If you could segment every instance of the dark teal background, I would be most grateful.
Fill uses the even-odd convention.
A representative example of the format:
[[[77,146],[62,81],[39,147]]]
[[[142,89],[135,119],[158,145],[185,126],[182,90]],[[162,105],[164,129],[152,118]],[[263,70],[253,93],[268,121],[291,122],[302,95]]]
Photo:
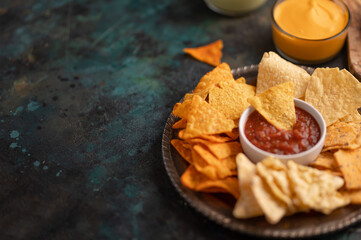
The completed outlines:
[[[201,76],[213,68],[182,53],[182,48],[203,45],[220,39],[224,41],[223,60],[233,68],[259,63],[265,51],[275,50],[272,41],[270,22],[271,1],[256,11],[242,17],[232,18],[217,14],[208,9],[203,1],[184,0],[1,0],[0,6],[0,239],[222,239],[249,239],[251,237],[229,231],[208,220],[188,206],[172,186],[162,162],[161,141],[164,126],[173,106],[187,92],[193,89]],[[360,224],[322,239],[360,239]],[[336,58],[323,66],[347,67],[346,47]]]

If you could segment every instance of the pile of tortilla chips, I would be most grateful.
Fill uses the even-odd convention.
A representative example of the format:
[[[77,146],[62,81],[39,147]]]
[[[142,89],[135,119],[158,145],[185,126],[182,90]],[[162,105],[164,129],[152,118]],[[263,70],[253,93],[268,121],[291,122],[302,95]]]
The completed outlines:
[[[179,130],[177,139],[172,139],[171,143],[180,154],[190,165],[181,178],[182,183],[189,188],[197,191],[210,192],[226,192],[232,194],[235,198],[239,198],[239,191],[235,158],[238,153],[242,151],[241,146],[238,140],[238,121],[242,112],[250,105],[247,101],[248,97],[255,95],[255,87],[246,84],[244,78],[234,79],[230,68],[228,64],[222,63],[204,76],[202,78],[192,93],[186,95],[183,102],[175,105],[172,113],[180,118],[172,127]]]
[[[185,95],[184,101],[174,106],[173,114],[180,118],[172,127],[177,130],[178,137],[171,140],[171,144],[190,165],[181,177],[181,182],[187,187],[196,191],[216,193],[229,193],[238,200],[234,211],[234,217],[245,218],[264,215],[270,223],[277,223],[282,217],[293,213],[313,210],[328,214],[335,209],[350,203],[361,204],[361,116],[358,111],[361,106],[361,83],[347,71],[336,68],[317,68],[312,75],[302,68],[283,59],[273,52],[265,53],[259,65],[259,72],[257,78],[257,87],[246,84],[244,78],[234,79],[230,67],[225,63],[220,64],[201,78],[193,92]],[[297,165],[291,161],[285,164],[275,159],[264,159],[258,166],[244,160],[236,162],[236,157],[246,159],[238,139],[238,122],[242,113],[250,104],[273,125],[281,129],[291,129],[296,120],[293,97],[302,99],[317,108],[325,120],[327,127],[326,139],[324,149],[317,159],[311,163],[310,167]]]
[[[269,223],[274,224],[278,223],[283,216],[292,214],[298,212],[306,212],[312,210],[319,211],[325,214],[329,214],[335,209],[347,205],[350,201],[348,197],[344,196],[337,190],[343,186],[344,180],[340,177],[331,175],[326,172],[309,167],[300,165],[290,160],[285,164],[281,160],[271,157],[265,159],[255,165],[241,152],[236,158],[238,171],[240,191],[242,195],[238,199],[233,211],[233,215],[238,218],[247,218],[264,215]]]

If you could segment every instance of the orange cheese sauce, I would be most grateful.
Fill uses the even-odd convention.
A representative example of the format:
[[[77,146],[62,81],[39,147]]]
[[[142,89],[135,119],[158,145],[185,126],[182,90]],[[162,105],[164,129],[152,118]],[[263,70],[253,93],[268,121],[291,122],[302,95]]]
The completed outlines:
[[[273,9],[273,18],[272,27],[273,39],[277,49],[280,53],[292,60],[299,63],[312,64],[324,62],[334,57],[341,49],[344,44],[347,34],[347,28],[350,19],[349,12],[346,5],[342,1],[336,0],[332,1],[328,0],[278,0]]]
[[[277,6],[274,13],[275,20],[282,29],[288,33],[297,37],[307,39],[323,39],[331,37],[341,32],[345,27],[347,25],[348,17],[345,13],[342,8],[332,1],[328,0],[286,0]]]

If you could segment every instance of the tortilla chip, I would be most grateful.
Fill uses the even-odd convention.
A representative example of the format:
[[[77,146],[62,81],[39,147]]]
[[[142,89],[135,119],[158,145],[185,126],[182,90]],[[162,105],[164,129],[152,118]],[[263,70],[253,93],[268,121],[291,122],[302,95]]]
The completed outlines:
[[[346,189],[352,190],[355,189],[361,189],[361,148],[357,148],[359,149],[351,150],[341,150],[337,151],[334,155],[345,180],[345,185]]]
[[[183,119],[181,119],[173,124],[172,128],[175,129],[182,129],[186,127],[187,121],[184,117]]]
[[[339,171],[338,163],[334,157],[334,153],[330,152],[326,151],[328,152],[322,152],[317,158],[317,159],[310,163],[310,166],[321,170],[327,169],[333,171]]]
[[[262,210],[265,215],[266,219],[269,223],[274,224],[278,223],[287,212],[287,208],[285,204],[273,195],[271,190],[267,184],[257,175],[256,175],[252,177],[252,186],[251,184],[252,191],[255,197],[258,204]]]
[[[190,100],[186,100],[181,103],[176,103],[173,109],[172,113],[176,116],[178,117],[186,120],[190,109],[191,107],[192,101]]]
[[[201,78],[199,82],[193,92],[194,93],[204,92],[207,93],[221,82],[226,81],[234,81],[233,75],[229,66],[227,63],[222,63],[209,72]]]
[[[235,82],[237,83],[241,83],[246,84],[246,79],[244,77],[240,77],[236,79]]]
[[[327,127],[326,137],[325,140],[323,152],[331,149],[340,148],[343,146],[345,146],[349,145],[352,140],[354,140],[357,134],[351,124],[350,124],[343,122],[337,122]]]
[[[350,198],[352,204],[361,204],[361,190],[350,190],[346,191],[341,191],[342,194],[347,197]]]
[[[237,218],[249,218],[263,215],[263,212],[256,200],[251,188],[252,184],[252,180],[255,175],[256,177],[256,166],[243,154],[241,153],[237,155],[236,159],[238,174],[239,187],[241,194],[237,201],[233,210],[233,215]]]
[[[212,153],[219,159],[223,159],[231,156],[236,155],[241,152],[242,152],[242,148],[240,143],[237,141],[231,141],[233,142],[219,143],[211,143],[207,144],[207,146]]]
[[[219,111],[225,114],[227,118],[235,120],[239,119],[244,110],[249,106],[247,99],[255,95],[255,87],[253,86],[241,83],[237,83],[233,81],[234,82],[223,84],[225,83],[220,83],[221,88],[216,87],[212,89],[209,93],[209,104]]]
[[[253,97],[248,98],[248,102],[270,123],[276,127],[281,129],[291,130],[296,121],[296,117],[294,101],[293,96],[293,82],[287,82],[273,87],[260,94]]]
[[[194,166],[196,170],[206,176],[210,179],[214,180],[219,179],[217,172],[217,168],[215,166],[211,165],[210,165],[208,160],[203,158],[194,148],[192,151],[192,166]]]
[[[237,127],[233,128],[232,132],[227,132],[223,133],[225,134],[231,138],[233,140],[237,140],[239,137],[239,129],[240,128]]]
[[[305,101],[312,105],[322,114],[327,126],[328,126],[338,121],[338,119],[342,118],[354,112],[354,110],[361,106],[361,83],[350,73],[344,69],[340,71],[338,68],[318,68],[312,73],[311,80],[306,90]]]
[[[356,109],[349,114],[344,117],[340,118],[339,121],[344,122],[360,121],[361,121],[361,115],[357,109]]]
[[[205,101],[198,96],[194,96],[192,100],[191,108],[189,111],[187,118],[187,126],[184,133],[182,137],[186,139],[189,138],[193,138],[201,135],[210,134],[214,134],[226,132],[230,132],[234,128],[234,124],[232,120],[226,118],[226,116],[215,109]]]
[[[294,188],[294,193],[304,206],[321,212],[325,214],[329,214],[335,209],[349,204],[350,200],[346,197],[342,196],[337,190],[343,186],[344,180],[341,178],[316,169],[294,163],[293,161],[288,161],[287,164],[289,171],[289,177]]]
[[[228,177],[233,175],[231,171],[226,165],[222,163],[220,159],[218,159],[209,151],[204,147],[201,145],[197,145],[193,146],[194,153],[195,151],[198,155],[193,161],[197,170],[201,172],[203,172],[202,168],[207,167],[212,167],[215,169],[216,177],[214,175],[212,169],[212,174],[210,175],[204,172],[204,174],[208,176],[213,179],[220,179]],[[204,160],[200,162],[201,165],[198,165],[199,161],[198,156]]]
[[[288,170],[284,163],[280,160],[272,157],[268,157],[256,165],[257,170],[257,174],[266,182],[270,189],[273,195],[279,200],[286,204],[288,209],[295,213],[297,207],[293,205],[291,187],[288,178],[288,173],[287,175]]]
[[[226,142],[234,140],[233,139],[229,137],[224,135],[225,134],[212,134],[210,135],[200,135],[196,138],[187,140],[190,141],[197,141],[197,138],[211,142],[217,143],[221,143]]]
[[[217,40],[217,41],[210,43],[210,44],[194,48],[187,48],[183,49],[185,53],[189,54],[190,55],[194,58],[202,62],[204,62],[210,65],[215,66],[219,65],[221,62],[222,55],[223,41],[221,40]]]
[[[265,52],[259,66],[257,82],[256,94],[260,94],[270,88],[286,82],[290,81],[294,83],[294,98],[303,98],[309,81],[310,80],[310,76],[307,71],[292,63],[282,58],[274,52]]]
[[[212,180],[207,177],[199,172],[191,164],[183,174],[182,173],[181,180],[182,184],[188,188],[196,191],[207,192],[220,192],[229,193],[236,198],[238,198],[240,194],[239,191],[237,178],[231,177],[225,179],[219,180]]]
[[[173,139],[172,138],[171,143],[173,146],[178,152],[182,157],[185,160],[189,163],[191,164],[192,162],[192,149],[190,144],[185,141],[177,139]]]

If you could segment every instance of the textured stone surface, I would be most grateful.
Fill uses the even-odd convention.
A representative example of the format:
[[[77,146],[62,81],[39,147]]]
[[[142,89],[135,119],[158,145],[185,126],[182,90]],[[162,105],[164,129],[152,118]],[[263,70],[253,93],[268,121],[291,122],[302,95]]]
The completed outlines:
[[[183,53],[182,48],[202,45],[222,38],[224,42],[224,61],[235,67],[258,63],[265,51],[274,50],[270,27],[270,10],[273,0],[253,13],[237,18],[225,17],[210,11],[202,1],[180,0],[56,0],[45,1],[29,0],[2,0],[0,4],[0,210],[0,239],[249,239],[249,237],[226,230],[198,214],[182,200],[171,184],[163,165],[161,151],[161,138],[165,122],[173,106],[184,94],[192,89],[201,76],[212,68],[208,65],[196,61]],[[356,239],[361,236],[356,226],[326,239]],[[337,58],[324,65],[345,67],[348,61],[344,50]]]

